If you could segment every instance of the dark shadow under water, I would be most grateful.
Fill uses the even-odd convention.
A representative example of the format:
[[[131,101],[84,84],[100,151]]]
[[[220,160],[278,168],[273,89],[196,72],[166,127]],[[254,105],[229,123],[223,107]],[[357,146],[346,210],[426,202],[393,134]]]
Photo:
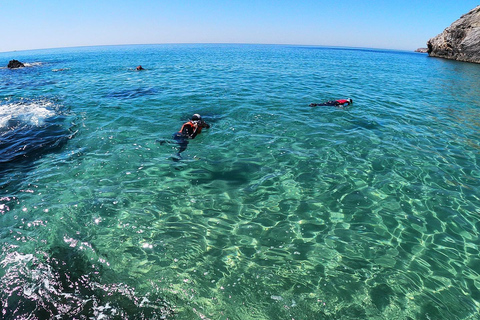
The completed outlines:
[[[112,92],[107,95],[107,97],[111,98],[126,99],[132,99],[144,96],[157,94],[157,90],[153,88],[136,88],[132,89],[126,89]]]
[[[14,198],[9,196],[19,183],[24,180],[23,177],[34,168],[37,160],[41,159],[44,155],[62,150],[65,146],[76,134],[76,125],[74,119],[64,111],[59,109],[54,115],[42,120],[41,124],[33,124],[26,121],[22,114],[17,114],[7,121],[0,129],[0,191],[4,191],[0,195],[0,204],[1,208],[8,208],[15,203]],[[23,101],[22,103],[7,105],[13,110],[19,106],[24,107]]]
[[[31,126],[22,124],[17,121],[9,121],[7,128],[4,130],[0,130],[0,162],[2,170],[8,164],[20,163],[23,161],[30,161],[38,159],[43,154],[61,149],[65,145],[68,140],[72,138],[75,133],[70,129],[64,127],[63,122],[66,118],[62,117],[58,117],[54,119],[46,120],[45,124],[41,126]]]

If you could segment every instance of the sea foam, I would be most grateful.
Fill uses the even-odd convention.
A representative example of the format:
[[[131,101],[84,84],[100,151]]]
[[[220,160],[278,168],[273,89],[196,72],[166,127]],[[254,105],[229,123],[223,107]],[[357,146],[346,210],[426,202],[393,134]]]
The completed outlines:
[[[24,123],[28,125],[36,126],[40,126],[44,124],[44,120],[55,115],[55,113],[52,109],[54,103],[47,101],[30,101],[26,102],[9,103],[4,105],[0,105],[0,128],[5,128],[9,127],[12,121]]]

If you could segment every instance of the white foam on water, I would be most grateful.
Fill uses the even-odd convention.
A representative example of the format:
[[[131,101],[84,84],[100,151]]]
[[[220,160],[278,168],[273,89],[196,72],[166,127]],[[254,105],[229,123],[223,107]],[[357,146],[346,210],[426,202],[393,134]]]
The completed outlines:
[[[20,121],[27,124],[37,126],[41,126],[47,118],[54,116],[55,112],[51,109],[53,105],[53,102],[43,101],[33,101],[29,102],[10,103],[4,105],[0,105],[0,128],[6,128],[10,120]]]
[[[14,252],[7,254],[5,258],[1,261],[0,262],[0,266],[5,269],[7,265],[12,264],[27,263],[33,260],[34,258],[33,254],[22,254],[17,252]]]
[[[23,62],[24,66],[26,67],[30,67],[39,66],[43,64],[42,62],[30,62],[32,63]]]

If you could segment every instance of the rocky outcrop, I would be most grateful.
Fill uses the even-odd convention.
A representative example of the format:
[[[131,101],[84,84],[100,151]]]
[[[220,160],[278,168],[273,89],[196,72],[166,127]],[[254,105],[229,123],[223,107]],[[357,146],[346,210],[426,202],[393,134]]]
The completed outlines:
[[[429,56],[469,62],[480,63],[480,6],[478,6],[453,23],[441,33],[427,42]]]
[[[17,60],[13,60],[9,61],[7,68],[8,67],[10,69],[21,68],[26,66],[21,62]]]
[[[415,52],[420,53],[426,53],[428,52],[428,48],[419,48],[415,50]]]

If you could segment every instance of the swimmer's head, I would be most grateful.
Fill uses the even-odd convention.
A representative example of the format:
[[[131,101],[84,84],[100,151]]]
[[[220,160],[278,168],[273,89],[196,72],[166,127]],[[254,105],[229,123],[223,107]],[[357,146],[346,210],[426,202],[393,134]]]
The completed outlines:
[[[198,114],[194,114],[191,119],[193,121],[197,121],[202,120],[201,116]]]
[[[353,104],[353,100],[350,98],[346,99],[351,103],[349,104]]]

